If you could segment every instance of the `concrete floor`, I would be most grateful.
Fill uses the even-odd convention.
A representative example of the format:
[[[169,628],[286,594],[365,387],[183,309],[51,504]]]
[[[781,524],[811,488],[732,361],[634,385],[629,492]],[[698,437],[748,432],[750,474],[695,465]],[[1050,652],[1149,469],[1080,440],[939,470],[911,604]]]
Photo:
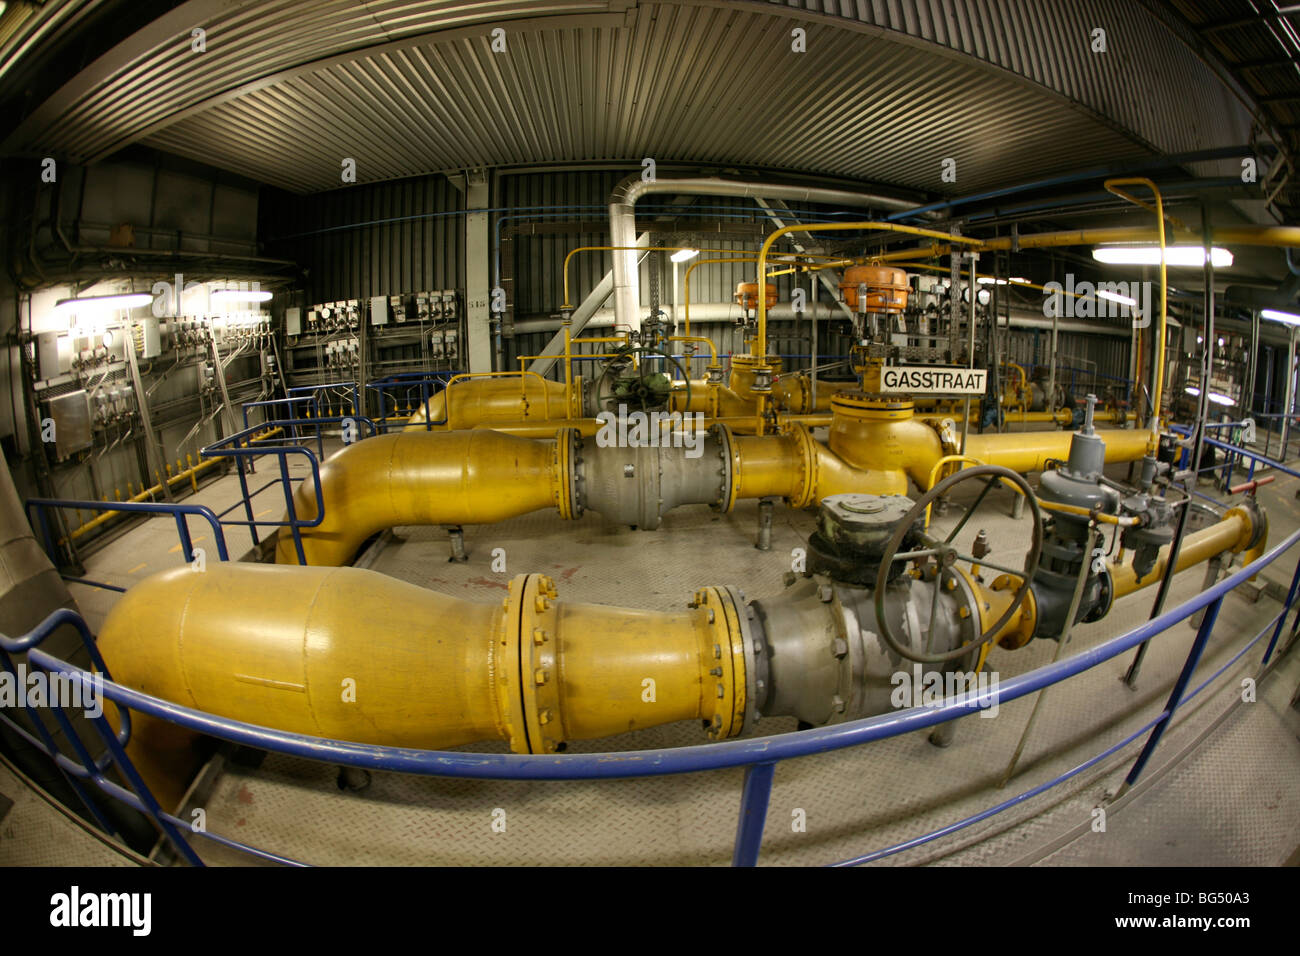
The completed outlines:
[[[593,783],[473,781],[378,774],[361,794],[340,792],[331,766],[271,755],[258,767],[222,765],[200,798],[210,830],[305,861],[320,864],[721,864],[729,861],[739,797],[741,771]],[[1180,713],[1146,775],[1154,784],[1111,812],[1106,834],[1091,832],[1092,810],[1118,786],[1138,750],[1133,746],[1048,793],[956,834],[884,860],[882,864],[1282,863],[1300,843],[1300,760],[1287,702],[1296,684],[1294,668],[1262,683],[1259,704],[1236,706],[1240,678],[1254,673],[1254,651]],[[1180,624],[1153,642],[1137,692],[1121,684],[1128,654],[1048,691],[1016,778],[1003,790],[996,787],[1034,704],[1030,697],[1003,706],[997,719],[963,718],[952,746],[940,751],[920,732],[869,746],[782,763],[777,770],[761,863],[790,865],[821,864],[885,847],[970,815],[1069,769],[1140,727],[1159,712],[1194,632]],[[701,585],[739,584],[751,598],[778,592],[793,549],[804,545],[815,515],[777,507],[771,552],[754,549],[757,503],[747,501],[725,517],[701,507],[676,510],[658,532],[635,532],[589,515],[575,524],[541,512],[495,526],[466,529],[469,563],[449,564],[446,532],[437,528],[403,528],[374,558],[374,570],[469,599],[498,601],[513,574],[544,570],[555,576],[561,599],[660,609],[682,606]],[[88,576],[123,585],[181,560],[172,521],[150,520],[86,559]],[[1215,671],[1279,609],[1276,601],[1235,592],[1228,597],[1195,683]],[[995,548],[990,560],[1019,567],[1029,522],[1009,518],[1010,492],[997,491],[963,531],[963,540],[985,527]],[[598,741],[573,741],[570,753],[703,744],[697,724],[689,722]],[[1143,592],[1119,601],[1106,620],[1078,628],[1067,654],[1129,629],[1148,618],[1153,593]],[[1260,492],[1276,542],[1300,525],[1295,479],[1283,478]],[[1005,679],[1050,661],[1056,645],[1039,641],[1017,651],[994,650],[987,665]],[[206,486],[196,498],[220,511],[238,499],[238,481],[229,475]],[[74,585],[74,593],[95,628],[116,595]],[[1176,578],[1168,608],[1200,592],[1204,573],[1198,567]],[[951,528],[977,490],[969,486],[935,527]],[[1261,576],[1286,587],[1296,564],[1283,558]],[[247,862],[206,842],[200,849],[214,863]],[[792,719],[762,720],[756,734],[794,730]],[[256,510],[276,518],[282,498],[272,489]],[[232,557],[251,543],[238,531],[229,534]],[[505,549],[506,572],[490,568],[494,548]],[[505,746],[492,742],[461,749],[503,753]],[[490,826],[499,809],[509,821],[504,834]],[[0,863],[10,853],[0,826]]]

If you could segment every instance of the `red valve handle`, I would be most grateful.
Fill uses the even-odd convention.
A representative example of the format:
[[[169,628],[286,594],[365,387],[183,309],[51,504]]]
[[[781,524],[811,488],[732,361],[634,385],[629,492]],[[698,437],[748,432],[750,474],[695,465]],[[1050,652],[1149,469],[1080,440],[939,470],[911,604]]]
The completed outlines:
[[[1249,493],[1253,493],[1257,488],[1271,483],[1275,480],[1275,476],[1269,475],[1229,488],[1230,494]]]

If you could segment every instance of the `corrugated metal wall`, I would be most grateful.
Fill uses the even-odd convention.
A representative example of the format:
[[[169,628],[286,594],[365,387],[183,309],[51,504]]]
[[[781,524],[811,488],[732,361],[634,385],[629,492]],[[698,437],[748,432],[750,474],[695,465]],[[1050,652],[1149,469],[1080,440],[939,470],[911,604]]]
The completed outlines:
[[[312,303],[434,289],[464,289],[462,194],[443,176],[430,176],[303,197],[268,189],[262,197],[262,230],[267,254],[296,259],[306,270],[306,302]],[[502,235],[502,273],[509,280],[512,317],[523,322],[556,315],[564,303],[562,267],[567,254],[579,246],[608,244],[606,205],[610,191],[628,170],[601,169],[494,175],[492,207],[512,211],[492,215],[492,236]],[[675,197],[665,194],[638,205],[638,229],[656,231],[656,243],[752,253],[758,242],[710,235],[719,225],[770,230],[771,224],[751,200],[716,197]],[[1117,377],[1128,374],[1128,340],[1108,336],[1062,333],[1058,351],[1077,365]],[[756,269],[751,263],[710,263],[694,268],[690,290],[691,304],[731,303],[737,282],[752,281]],[[584,252],[574,256],[569,275],[572,305],[580,303],[611,266],[609,252]],[[790,322],[772,322],[773,348],[788,356],[809,356],[811,349],[809,325]],[[1030,365],[1047,361],[1047,335],[1018,329],[1012,335],[1009,356]],[[743,340],[732,322],[696,322],[691,330],[710,337],[722,355],[744,350]],[[527,332],[506,343],[507,367],[517,367],[516,356],[538,354],[550,339],[552,332]],[[849,338],[820,324],[818,354],[848,355]],[[666,313],[672,300],[672,264],[660,253],[659,303]],[[643,307],[651,305],[651,258],[641,266],[640,290]],[[776,279],[780,300],[789,301],[793,277]],[[681,225],[676,232],[662,217],[670,215]],[[788,367],[805,367],[807,359],[792,360]],[[553,230],[534,234],[533,227]]]
[[[442,175],[353,187],[301,198],[272,188],[264,191],[260,232],[268,255],[293,259],[306,270],[305,289],[307,304],[371,296],[464,288],[464,196]]]

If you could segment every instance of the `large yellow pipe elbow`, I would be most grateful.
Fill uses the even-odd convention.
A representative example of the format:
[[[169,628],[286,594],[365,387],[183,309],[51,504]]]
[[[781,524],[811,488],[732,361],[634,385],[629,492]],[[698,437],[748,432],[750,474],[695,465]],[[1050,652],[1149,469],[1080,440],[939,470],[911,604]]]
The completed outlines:
[[[569,739],[600,737],[687,719],[703,719],[715,737],[735,736],[744,725],[747,700],[743,632],[735,599],[717,588],[701,591],[686,612],[660,612],[558,603],[554,581],[540,574],[515,577],[500,605],[459,600],[359,568],[286,568],[223,562],[201,571],[181,568],[155,575],[128,590],[106,619],[97,642],[116,681],[142,692],[215,715],[301,734],[364,743],[439,749],[491,739],[505,739],[515,752],[554,753]]]
[[[322,465],[320,475],[325,515],[320,525],[303,531],[302,540],[307,565],[341,565],[349,562],[362,542],[375,533],[395,526],[493,523],[548,507],[561,507],[565,497],[565,477],[556,457],[557,442],[520,438],[485,429],[453,432],[407,432],[373,437],[349,446]],[[297,518],[309,520],[317,517],[315,490],[309,478],[301,483],[294,496]],[[280,529],[276,561],[282,564],[299,563],[293,539],[288,527]]]

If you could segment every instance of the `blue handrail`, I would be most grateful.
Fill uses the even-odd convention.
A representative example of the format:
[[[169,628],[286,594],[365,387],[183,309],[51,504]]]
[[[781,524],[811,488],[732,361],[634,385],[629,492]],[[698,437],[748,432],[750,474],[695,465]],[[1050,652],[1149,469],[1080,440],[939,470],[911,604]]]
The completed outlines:
[[[32,498],[24,502],[29,521],[39,531],[44,549],[52,564],[59,568],[61,563],[54,540],[48,514],[53,509],[67,509],[152,514],[167,514],[174,517],[184,560],[191,563],[195,560],[192,538],[186,520],[187,516],[200,517],[207,521],[211,529],[220,560],[225,561],[229,559],[223,528],[218,515],[205,505],[163,502],[113,502],[73,499]],[[109,590],[122,591],[119,587],[96,581],[62,575],[64,580]]]
[[[406,419],[399,415],[389,416],[387,409],[391,392],[401,390],[409,397],[413,389],[420,389],[420,408],[425,408],[433,395],[446,388],[449,378],[465,373],[457,371],[437,372],[401,373],[366,384],[367,388],[375,390],[379,397],[381,415],[375,420],[383,432],[387,433],[390,420],[395,419],[405,424]],[[434,423],[426,419],[425,430],[431,430]],[[395,409],[397,404],[396,399],[392,399]]]
[[[222,517],[241,505],[246,511],[246,520],[227,519],[227,523],[248,526],[254,545],[259,543],[256,529],[261,526],[288,527],[293,538],[299,563],[307,564],[301,537],[301,528],[317,527],[325,518],[325,505],[320,476],[320,459],[305,446],[289,444],[267,444],[269,439],[257,437],[269,429],[279,428],[286,429],[301,425],[339,425],[359,428],[358,440],[367,437],[363,428],[368,428],[371,436],[380,432],[374,421],[361,415],[306,418],[272,419],[219,440],[201,449],[200,454],[203,458],[230,457],[238,459],[273,455],[278,459],[279,475],[260,488],[250,491],[244,469],[239,469],[242,499],[223,513]],[[303,519],[298,516],[293,491],[293,483],[304,479],[291,477],[287,460],[292,454],[306,458],[310,471],[316,509],[315,519]],[[278,521],[257,521],[252,511],[251,498],[277,484],[282,487],[285,500],[286,519]]]
[[[1183,693],[1226,594],[1252,577],[1300,542],[1298,530],[1263,556],[1178,607],[1097,646],[1002,682],[996,690],[837,725],[775,736],[661,750],[579,755],[480,754],[430,751],[329,740],[262,727],[209,714],[149,696],[104,679],[101,693],[115,704],[229,741],[298,757],[373,770],[466,778],[555,780],[624,778],[693,772],[747,766],[732,862],[752,865],[758,857],[776,762],[856,746],[940,724],[998,703],[1013,701],[1101,664],[1159,635],[1175,624],[1208,607],[1181,676],[1165,708],[1138,732],[1062,775],[980,813],[894,847],[842,862],[850,864],[876,859],[937,838],[1014,806],[1072,777],[1149,733],[1143,754],[1129,775],[1134,782],[1159,742],[1161,732],[1178,708],[1210,684],[1208,680],[1189,695]],[[62,611],[16,642],[0,637],[0,647],[23,644],[33,665],[87,683],[95,677],[34,647],[53,629],[51,623]],[[1285,605],[1269,624],[1275,630],[1260,665],[1268,665],[1300,583],[1300,565],[1298,561]],[[142,797],[126,802],[149,811],[160,824],[175,827],[176,820],[149,808],[157,802]],[[236,845],[260,856],[292,862],[254,848]],[[1234,660],[1263,636],[1263,630]],[[194,863],[192,848],[184,857]],[[168,833],[173,842],[184,838]]]

